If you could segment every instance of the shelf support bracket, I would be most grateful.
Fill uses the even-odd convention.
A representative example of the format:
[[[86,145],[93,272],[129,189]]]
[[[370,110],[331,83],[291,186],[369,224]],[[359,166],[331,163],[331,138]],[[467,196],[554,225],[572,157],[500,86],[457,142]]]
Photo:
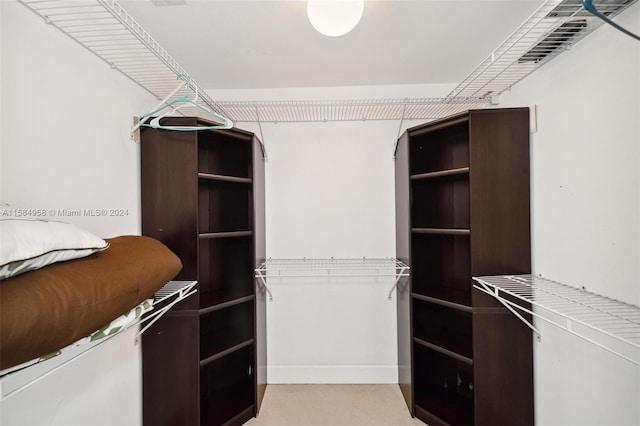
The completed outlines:
[[[407,273],[409,269],[408,266],[399,266],[400,271],[396,273],[396,277],[394,285],[392,287],[389,292],[388,296],[388,300],[392,300],[392,295],[395,290],[396,290],[401,278],[408,275]]]
[[[273,297],[271,292],[268,287],[266,281],[266,275],[264,275],[260,269],[256,269],[255,271],[256,273],[255,277],[258,278],[258,282],[265,290],[269,297],[269,301],[273,301]]]
[[[180,289],[173,295],[174,299],[165,306],[151,313],[141,320],[141,324],[143,322],[149,321],[135,336],[135,344],[139,343],[140,336],[176,304],[181,301],[197,292],[196,286],[197,282],[194,282]]]
[[[405,97],[405,102],[403,103],[403,107],[402,114],[400,120],[398,134],[394,147],[393,156],[393,158],[395,161],[398,144],[398,141],[401,135],[403,123],[405,117],[407,105],[407,100]]]
[[[526,319],[518,312],[514,309],[508,301],[500,297],[498,288],[496,288],[492,291],[486,283],[475,278],[473,279],[481,285],[474,284],[473,287],[480,291],[489,295],[495,298],[499,302],[507,309],[524,323],[528,327],[534,332],[537,341],[540,342],[542,341],[541,333],[533,324]]]
[[[262,150],[264,160],[267,161],[268,159],[265,145],[265,141],[262,129],[261,122],[262,121],[260,117],[259,109],[257,105],[255,105],[255,112],[259,130],[260,134],[260,142]]]

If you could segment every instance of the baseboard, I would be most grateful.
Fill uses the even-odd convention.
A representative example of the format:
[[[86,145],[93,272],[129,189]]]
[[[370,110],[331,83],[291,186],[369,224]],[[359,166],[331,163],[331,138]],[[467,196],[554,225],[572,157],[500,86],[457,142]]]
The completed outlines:
[[[267,367],[268,375],[267,380],[269,384],[381,384],[398,383],[398,369],[397,365],[328,365],[324,366],[314,365],[272,365]]]

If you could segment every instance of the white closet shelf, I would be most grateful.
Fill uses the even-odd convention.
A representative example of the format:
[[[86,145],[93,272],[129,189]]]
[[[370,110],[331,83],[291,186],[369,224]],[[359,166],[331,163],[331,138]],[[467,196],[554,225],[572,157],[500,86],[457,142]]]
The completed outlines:
[[[191,89],[197,92],[199,101],[218,114],[224,115],[221,108],[211,98],[167,52],[114,0],[84,0],[80,1],[66,0],[18,0],[24,5],[43,18],[46,22],[59,30],[106,62],[112,68],[120,72],[161,101],[173,92],[178,84],[178,76],[187,76]],[[209,118],[211,117],[195,106],[180,108],[181,115]],[[168,101],[185,94],[181,92],[176,94]]]
[[[152,94],[159,100],[163,100],[175,90],[178,75],[189,77],[191,89],[198,92],[200,101],[213,111],[236,122],[302,122],[433,119],[447,116],[470,109],[482,108],[497,104],[499,95],[538,68],[551,60],[602,25],[602,21],[584,9],[581,0],[547,0],[519,27],[459,84],[444,98],[340,100],[264,101],[214,101],[189,75],[115,0],[18,0],[54,26]],[[595,5],[602,14],[611,19],[637,0],[596,0]],[[210,118],[198,108],[186,107],[179,110],[183,115]]]
[[[498,95],[507,90],[534,71],[550,61],[601,26],[604,22],[583,8],[582,0],[547,0],[521,25],[464,79],[447,97],[465,96],[470,97],[484,97]],[[611,19],[638,0],[594,0],[594,4],[599,12]]]
[[[255,269],[256,276],[265,287],[270,296],[270,300],[273,300],[270,292],[267,287],[267,278],[276,278],[325,277],[329,278],[338,277],[393,277],[395,282],[388,296],[389,301],[394,290],[401,278],[409,276],[409,267],[400,260],[393,258],[335,258],[301,258],[279,259],[269,258]]]
[[[219,101],[218,104],[234,122],[316,122],[341,121],[396,120],[431,119],[443,117],[471,109],[485,107],[491,104],[491,97],[461,97],[435,98],[375,99],[343,100],[306,100],[276,101]]]
[[[530,315],[556,326],[601,348],[611,352],[635,364],[640,366],[640,307],[534,275],[512,275],[508,276],[485,276],[472,278],[478,283],[473,286],[479,290],[494,297],[529,326],[540,340],[541,336],[538,330],[526,317]]]

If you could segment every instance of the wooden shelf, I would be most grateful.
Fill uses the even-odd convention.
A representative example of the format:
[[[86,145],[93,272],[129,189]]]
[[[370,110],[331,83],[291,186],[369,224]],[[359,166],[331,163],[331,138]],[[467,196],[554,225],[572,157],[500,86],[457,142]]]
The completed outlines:
[[[421,300],[447,307],[449,308],[471,313],[473,309],[470,303],[471,299],[469,291],[450,289],[439,287],[429,295],[414,293],[410,295],[415,299]]]
[[[439,228],[412,228],[412,233],[417,234],[424,234],[445,235],[470,235],[470,230],[468,229]]]
[[[457,351],[449,349],[438,340],[428,340],[422,339],[418,337],[414,337],[414,342],[425,347],[438,352],[443,355],[447,356],[467,364],[469,365],[473,365],[473,360],[469,357],[462,354]]]
[[[201,179],[208,180],[225,182],[240,183],[251,184],[253,179],[233,176],[219,175],[207,173],[198,173],[198,177]]]
[[[410,177],[411,181],[412,180],[433,179],[442,177],[460,175],[464,175],[469,173],[469,167],[461,167],[463,168],[458,168],[424,173],[412,175]]]
[[[255,300],[255,295],[252,294],[247,296],[236,298],[228,298],[228,301],[223,302],[215,304],[208,303],[206,308],[201,308],[199,311],[199,315],[205,315],[212,312],[230,307],[232,306],[250,301]]]
[[[211,363],[242,349],[253,345],[255,339],[249,339],[216,353],[199,361],[201,366],[205,366]]]
[[[201,239],[213,239],[232,238],[245,237],[253,235],[253,231],[232,231],[228,232],[224,232],[202,233],[197,236]]]

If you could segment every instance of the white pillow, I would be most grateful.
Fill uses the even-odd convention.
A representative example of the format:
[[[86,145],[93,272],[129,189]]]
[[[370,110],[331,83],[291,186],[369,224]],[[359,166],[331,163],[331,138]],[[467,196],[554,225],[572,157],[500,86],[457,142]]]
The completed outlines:
[[[9,219],[0,219],[0,279],[4,279],[57,262],[89,256],[108,247],[107,242],[87,231],[70,224],[61,222],[36,219]]]

